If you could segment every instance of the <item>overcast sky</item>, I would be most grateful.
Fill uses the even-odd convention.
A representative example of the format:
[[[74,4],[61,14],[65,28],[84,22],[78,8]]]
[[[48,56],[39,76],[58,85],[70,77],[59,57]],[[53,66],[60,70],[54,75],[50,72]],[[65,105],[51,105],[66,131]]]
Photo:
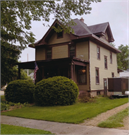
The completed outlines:
[[[122,44],[125,45],[129,45],[129,0],[102,0],[102,2],[96,3],[92,3],[91,6],[92,7],[91,14],[80,16],[71,16],[72,19],[78,18],[79,20],[82,16],[84,19],[84,21],[88,26],[91,25],[107,22],[109,22],[112,32],[113,36],[115,40],[114,43],[116,48]],[[31,31],[35,34],[36,41],[40,40],[42,38],[49,28],[42,25],[43,22],[33,22]],[[35,60],[35,49],[29,47],[22,51],[19,61],[23,62],[27,61],[27,53],[29,61],[31,61]],[[51,25],[52,24],[54,20],[49,21],[49,25]]]

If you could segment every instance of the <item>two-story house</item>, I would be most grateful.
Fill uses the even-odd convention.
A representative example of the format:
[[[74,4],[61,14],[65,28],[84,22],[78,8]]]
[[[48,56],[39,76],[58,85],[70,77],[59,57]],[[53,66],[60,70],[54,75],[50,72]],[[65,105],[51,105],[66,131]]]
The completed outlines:
[[[77,84],[81,93],[82,92],[86,91],[92,96],[103,94],[107,95],[107,78],[116,77],[119,75],[117,71],[117,53],[121,52],[109,43],[114,41],[114,40],[110,26],[108,22],[90,26],[85,25],[83,18],[79,19],[74,19],[75,25],[71,27],[74,29],[74,34],[70,33],[71,34],[63,33],[65,32],[56,33],[52,27],[53,26],[57,27],[60,23],[56,19],[52,25],[43,37],[43,38],[34,44],[34,46],[30,45],[29,46],[35,48],[35,60],[39,68],[37,74],[37,78],[36,82],[40,81],[41,79],[50,77],[55,76],[65,76],[74,80]],[[20,68],[27,69],[34,69],[34,61],[30,62],[23,62],[18,64],[19,68],[19,78],[20,76]]]

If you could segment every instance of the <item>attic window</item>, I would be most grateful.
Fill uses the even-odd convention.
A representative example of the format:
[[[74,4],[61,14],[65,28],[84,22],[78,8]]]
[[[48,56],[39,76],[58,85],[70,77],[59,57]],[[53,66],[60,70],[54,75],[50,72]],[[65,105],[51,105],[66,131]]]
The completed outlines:
[[[63,31],[58,33],[57,34],[57,38],[63,38]]]

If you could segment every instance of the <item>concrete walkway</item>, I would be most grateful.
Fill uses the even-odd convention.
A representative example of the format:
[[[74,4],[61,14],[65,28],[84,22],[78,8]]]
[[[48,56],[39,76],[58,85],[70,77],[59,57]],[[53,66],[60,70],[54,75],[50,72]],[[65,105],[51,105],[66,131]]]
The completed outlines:
[[[46,130],[56,134],[57,135],[65,135],[63,134],[70,135],[129,135],[129,130],[110,129],[108,128],[102,128],[90,126],[86,126],[77,124],[69,124],[63,123],[53,122],[38,120],[28,119],[15,117],[5,116],[2,115],[1,118],[1,123],[4,124],[14,125],[26,127],[38,129]]]

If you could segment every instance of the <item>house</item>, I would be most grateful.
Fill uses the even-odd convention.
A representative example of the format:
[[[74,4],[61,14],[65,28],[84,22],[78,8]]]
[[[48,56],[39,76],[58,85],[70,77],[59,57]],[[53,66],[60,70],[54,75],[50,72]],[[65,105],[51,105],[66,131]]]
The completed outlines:
[[[72,20],[77,24],[71,27],[74,29],[74,34],[70,33],[71,34],[65,34],[64,32],[56,33],[52,27],[53,26],[57,27],[61,23],[56,19],[50,28],[43,37],[43,38],[34,44],[34,46],[30,45],[28,46],[35,49],[35,60],[39,68],[37,72],[37,77],[36,82],[40,81],[41,79],[50,77],[55,76],[65,76],[74,80],[77,84],[79,88],[79,92],[86,92],[93,96],[100,95],[98,94],[103,94],[107,95],[107,78],[114,77],[118,77],[119,75],[117,71],[117,53],[120,53],[120,51],[112,46],[110,43],[114,41],[113,35],[110,26],[108,22],[89,26],[86,25],[83,18],[77,19]],[[30,62],[23,62],[18,64],[19,70],[19,79],[20,77],[20,68],[27,69],[34,69],[34,61]]]
[[[120,77],[123,78],[129,78],[129,69],[126,70],[122,71],[124,72],[120,72]]]

